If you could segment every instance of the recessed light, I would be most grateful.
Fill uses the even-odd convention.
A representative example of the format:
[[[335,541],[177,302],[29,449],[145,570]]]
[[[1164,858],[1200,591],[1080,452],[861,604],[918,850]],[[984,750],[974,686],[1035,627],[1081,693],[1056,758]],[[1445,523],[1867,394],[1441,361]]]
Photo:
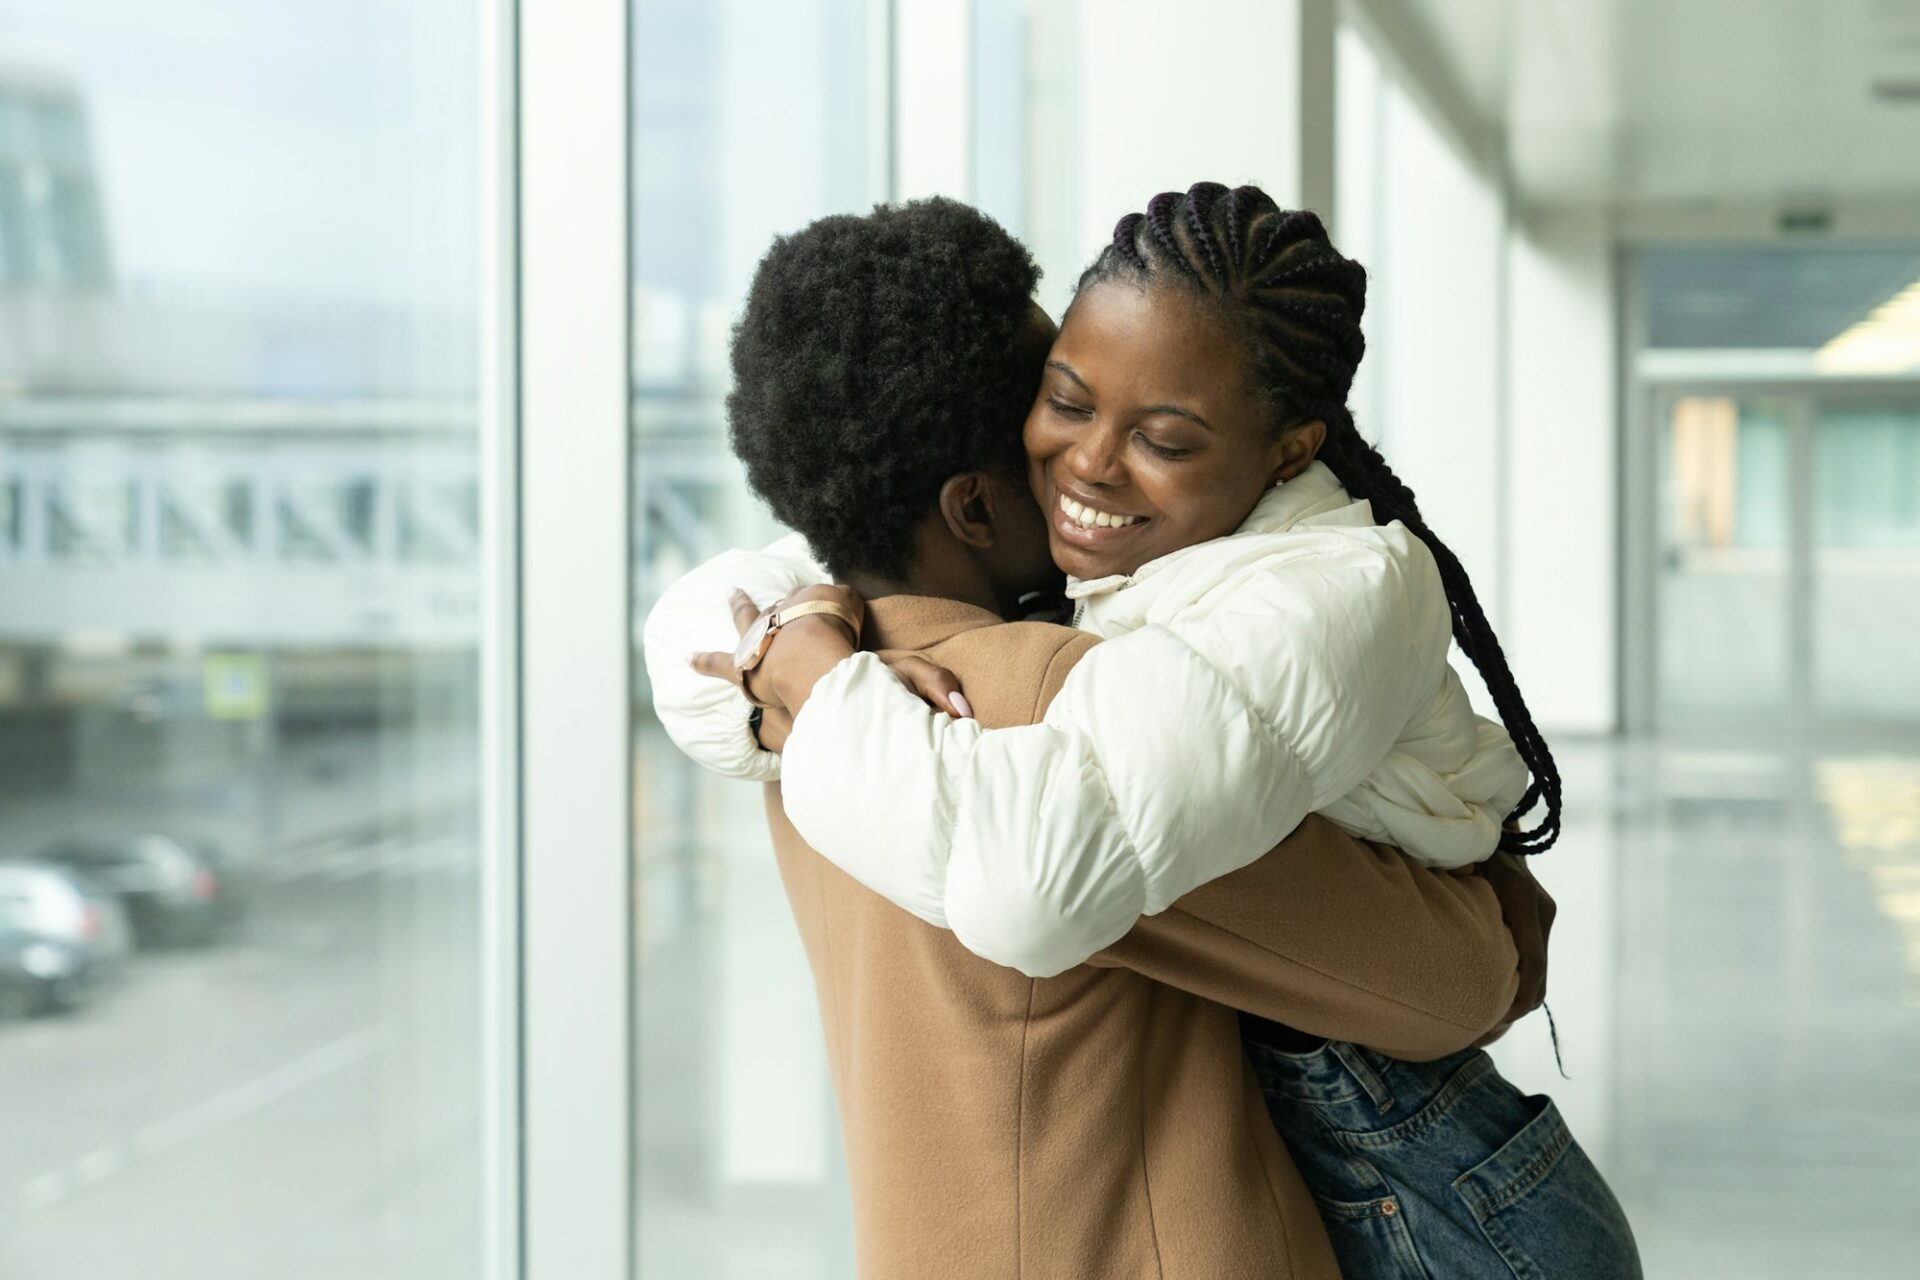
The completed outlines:
[[[1822,374],[1896,374],[1920,368],[1920,281],[1914,282],[1816,352],[1816,366]]]

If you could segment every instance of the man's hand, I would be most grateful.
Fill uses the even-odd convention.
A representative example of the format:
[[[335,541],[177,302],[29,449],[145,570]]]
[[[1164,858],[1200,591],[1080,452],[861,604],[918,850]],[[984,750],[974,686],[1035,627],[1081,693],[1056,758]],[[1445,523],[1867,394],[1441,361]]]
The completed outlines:
[[[781,753],[793,726],[793,716],[782,708],[763,709],[759,715],[758,725],[754,735],[759,746],[762,750],[777,754]]]
[[[1554,901],[1539,885],[1521,858],[1505,853],[1497,853],[1477,867],[1475,871],[1489,882],[1500,904],[1504,922],[1512,935],[1518,956],[1519,983],[1514,1002],[1503,1021],[1479,1043],[1484,1044],[1498,1038],[1515,1021],[1539,1007],[1546,995],[1549,934],[1557,911]]]
[[[858,640],[832,618],[802,618],[782,629],[760,666],[751,672],[740,672],[731,653],[716,651],[696,655],[691,663],[698,672],[737,685],[752,702],[766,706],[758,736],[762,748],[777,753],[825,658],[832,657],[827,667],[853,651]],[[887,665],[894,675],[932,708],[964,719],[974,714],[953,672],[916,654],[892,658]],[[813,600],[828,600],[848,606],[857,616],[864,617],[864,601],[853,588],[837,585],[814,585],[795,592],[776,604],[775,609]],[[729,601],[737,633],[744,636],[763,613],[744,592],[735,590]],[[794,632],[795,644],[782,643],[788,632]],[[833,631],[846,638],[844,643],[833,638]]]
[[[829,616],[813,615],[796,619],[778,629],[762,662],[752,672],[741,672],[732,653],[716,651],[695,655],[691,664],[697,672],[735,684],[753,703],[797,714],[815,682],[841,660],[857,651],[858,636],[839,620]],[[802,588],[775,604],[775,610],[817,600],[830,601],[849,609],[855,618],[864,618],[864,601],[854,589],[833,583]],[[735,590],[729,602],[737,632],[743,637],[761,616],[761,610],[744,591]]]

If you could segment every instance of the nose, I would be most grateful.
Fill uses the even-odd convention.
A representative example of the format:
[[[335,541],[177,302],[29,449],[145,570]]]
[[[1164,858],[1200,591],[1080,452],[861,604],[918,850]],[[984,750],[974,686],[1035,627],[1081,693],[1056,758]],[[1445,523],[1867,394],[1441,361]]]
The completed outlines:
[[[1081,435],[1066,452],[1063,459],[1070,475],[1076,483],[1089,487],[1111,488],[1124,486],[1129,481],[1124,465],[1121,433],[1097,422]]]

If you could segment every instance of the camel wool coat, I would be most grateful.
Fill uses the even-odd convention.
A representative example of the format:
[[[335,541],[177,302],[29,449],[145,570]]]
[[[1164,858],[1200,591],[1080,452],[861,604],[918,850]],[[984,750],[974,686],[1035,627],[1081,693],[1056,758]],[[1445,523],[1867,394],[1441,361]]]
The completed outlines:
[[[1505,1016],[1517,988],[1517,956],[1489,884],[1469,873],[1425,869],[1311,815],[1267,856],[1191,892],[1083,965],[1041,980],[992,963],[860,885],[806,845],[785,818],[778,782],[767,784],[767,811],[781,875],[812,966],[845,1140],[862,1280],[1336,1280],[1339,1274],[1314,1204],[1270,1122],[1242,1052],[1237,1009],[1404,1058],[1433,1058],[1471,1045]],[[1073,665],[1097,640],[1065,627],[1002,621],[961,602],[903,596],[869,602],[867,643],[885,652],[919,652],[957,673],[983,725],[1016,725],[1037,720]]]

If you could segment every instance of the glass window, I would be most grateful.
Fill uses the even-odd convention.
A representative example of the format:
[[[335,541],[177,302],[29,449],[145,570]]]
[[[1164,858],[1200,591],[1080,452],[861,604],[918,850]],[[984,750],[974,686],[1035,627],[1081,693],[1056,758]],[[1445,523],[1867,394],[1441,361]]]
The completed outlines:
[[[478,28],[485,6],[446,0],[355,0],[257,11],[207,0],[101,3],[22,7],[7,24],[37,52],[0,60],[0,873],[8,879],[0,938],[0,1275],[246,1280],[277,1276],[474,1280],[491,1227],[481,1176],[483,1134],[509,1119],[482,1113],[476,601],[482,549],[502,531],[480,527],[471,489],[482,450],[474,393],[489,362],[476,325],[482,190]],[[401,511],[432,555],[404,554]]]
[[[729,545],[761,545],[777,531],[747,490],[726,439],[727,338],[756,265],[775,237],[828,213],[864,210],[886,193],[874,183],[877,82],[869,70],[885,54],[885,32],[868,0],[815,0],[778,4],[736,0],[634,0],[635,618],[679,572]],[[639,1273],[662,1280],[707,1280],[711,1277],[838,1277],[852,1274],[851,1229],[839,1135],[809,967],[772,857],[757,787],[705,775],[666,741],[643,683],[637,695],[635,839],[638,866]]]

